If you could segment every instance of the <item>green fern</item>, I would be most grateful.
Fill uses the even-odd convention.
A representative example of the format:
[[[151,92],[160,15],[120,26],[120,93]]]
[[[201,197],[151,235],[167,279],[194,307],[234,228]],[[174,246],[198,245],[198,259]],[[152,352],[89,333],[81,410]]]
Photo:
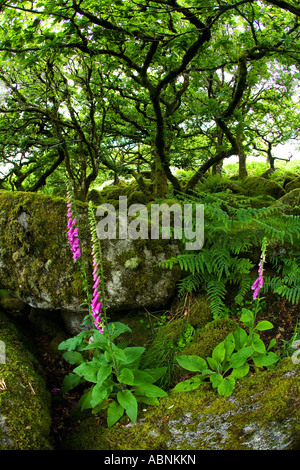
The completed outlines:
[[[214,318],[224,315],[225,309],[224,301],[228,288],[233,285],[238,288],[234,301],[240,305],[249,291],[254,279],[249,275],[255,264],[251,259],[252,253],[259,252],[263,238],[267,237],[270,248],[283,247],[287,244],[295,248],[299,242],[300,228],[300,218],[296,216],[283,214],[281,206],[276,204],[258,209],[249,206],[249,199],[245,198],[236,200],[226,193],[210,194],[200,192],[198,197],[178,197],[185,203],[193,204],[202,203],[205,208],[205,240],[204,247],[198,252],[185,252],[162,263],[166,267],[171,268],[178,264],[184,275],[179,284],[179,295],[199,289],[205,291],[210,301]],[[265,285],[265,291],[270,290],[286,298],[293,303],[299,302],[300,291],[299,282],[299,259],[289,259],[276,256],[270,258],[270,262],[280,275],[271,279],[266,278]]]
[[[293,258],[288,258],[281,256],[275,258],[271,256],[271,260],[279,275],[271,277],[269,276],[265,278],[263,288],[265,293],[271,291],[286,299],[290,302],[294,304],[299,303],[300,297],[300,254],[294,254]]]

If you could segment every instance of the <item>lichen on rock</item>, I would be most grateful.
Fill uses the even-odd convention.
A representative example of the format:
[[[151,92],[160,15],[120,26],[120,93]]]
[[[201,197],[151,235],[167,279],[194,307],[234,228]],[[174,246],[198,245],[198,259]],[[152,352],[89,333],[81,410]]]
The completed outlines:
[[[67,235],[66,200],[62,198],[55,198],[41,194],[4,191],[0,191],[0,285],[10,290],[32,307],[53,310],[60,309],[81,314],[87,308],[81,306],[86,297],[83,287],[79,263],[73,263],[68,244]],[[157,265],[162,261],[178,252],[178,243],[173,245],[169,240],[133,240],[129,238],[124,240],[115,239],[103,240],[103,262],[108,304],[112,311],[123,310],[130,308],[161,306],[169,301],[175,290],[180,274],[178,270],[171,271]],[[91,273],[91,243],[87,204],[77,202],[79,233],[87,271]]]
[[[140,417],[136,423],[128,423],[125,418],[117,427],[95,426],[97,418],[92,416],[83,420],[78,431],[69,435],[64,444],[66,449],[93,450],[230,450],[281,450],[298,449],[300,440],[300,411],[299,407],[300,381],[300,368],[287,357],[276,369],[257,372],[240,379],[232,395],[228,398],[219,396],[207,383],[192,392],[172,393],[166,398],[161,399],[159,406],[140,410]]]

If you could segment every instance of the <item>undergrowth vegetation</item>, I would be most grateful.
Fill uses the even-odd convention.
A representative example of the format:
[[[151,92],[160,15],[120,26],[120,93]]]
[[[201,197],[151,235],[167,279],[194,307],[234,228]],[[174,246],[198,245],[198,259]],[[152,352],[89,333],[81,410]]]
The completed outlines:
[[[253,277],[252,273],[263,239],[267,238],[269,246],[268,266],[276,271],[277,275],[266,276],[264,286],[264,292],[274,292],[286,298],[293,303],[298,303],[300,296],[299,242],[300,226],[300,218],[296,215],[283,213],[282,206],[274,204],[259,208],[249,206],[249,198],[236,198],[226,193],[213,193],[201,192],[191,197],[179,196],[180,201],[194,205],[198,203],[204,204],[205,210],[204,220],[205,234],[205,240],[203,248],[198,251],[188,251],[167,260],[162,264],[169,268],[179,265],[183,273],[179,286],[179,294],[183,296],[185,292],[192,292],[201,288],[207,295],[210,300],[214,318],[226,315],[224,301],[228,290],[237,289],[233,301],[239,306],[244,300],[246,295],[249,291]]]

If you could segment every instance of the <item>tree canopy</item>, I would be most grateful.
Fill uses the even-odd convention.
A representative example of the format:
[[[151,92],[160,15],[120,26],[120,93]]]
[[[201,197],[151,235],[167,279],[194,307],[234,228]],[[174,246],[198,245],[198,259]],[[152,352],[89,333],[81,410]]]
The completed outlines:
[[[257,152],[267,155],[272,168],[274,161],[272,153],[273,146],[299,137],[299,108],[296,86],[299,75],[299,2],[239,0],[226,1],[208,0],[204,2],[184,0],[108,1],[81,0],[23,1],[0,1],[0,78],[6,91],[0,104],[0,158],[5,167],[0,178],[0,185],[16,190],[36,190],[44,186],[49,176],[61,169],[67,172],[79,199],[85,200],[92,183],[103,169],[112,171],[116,176],[131,174],[144,189],[141,169],[151,170],[155,196],[165,196],[169,182],[175,191],[191,191],[206,171],[231,155],[238,155],[240,178],[247,176],[246,157]],[[193,170],[193,174],[185,187],[172,171],[172,166]]]

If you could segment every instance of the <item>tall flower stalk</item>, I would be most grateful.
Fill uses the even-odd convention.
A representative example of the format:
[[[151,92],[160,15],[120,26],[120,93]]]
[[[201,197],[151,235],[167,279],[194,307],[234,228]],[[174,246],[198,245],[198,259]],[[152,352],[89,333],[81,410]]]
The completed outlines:
[[[107,326],[106,304],[105,295],[105,289],[104,285],[105,281],[104,276],[102,262],[102,255],[101,244],[96,232],[96,222],[93,209],[93,205],[91,201],[90,201],[88,209],[90,225],[92,245],[93,271],[93,295],[92,299],[91,304],[92,317],[94,318],[94,324],[99,332],[103,333],[105,326]],[[100,315],[101,311],[103,312],[103,320]]]
[[[73,215],[74,209],[74,204],[72,200],[72,194],[69,188],[67,191],[67,204],[68,212],[67,210],[68,224],[67,222],[68,230],[68,238],[70,246],[74,261],[81,257],[81,252],[78,234],[79,229],[78,229],[76,216]]]
[[[267,245],[268,245],[266,237],[264,237],[262,245],[262,250],[258,271],[258,277],[253,284],[251,288],[254,292],[253,293],[253,301],[257,298],[259,294],[259,290],[263,287],[263,271],[264,263],[266,259],[266,253]]]

